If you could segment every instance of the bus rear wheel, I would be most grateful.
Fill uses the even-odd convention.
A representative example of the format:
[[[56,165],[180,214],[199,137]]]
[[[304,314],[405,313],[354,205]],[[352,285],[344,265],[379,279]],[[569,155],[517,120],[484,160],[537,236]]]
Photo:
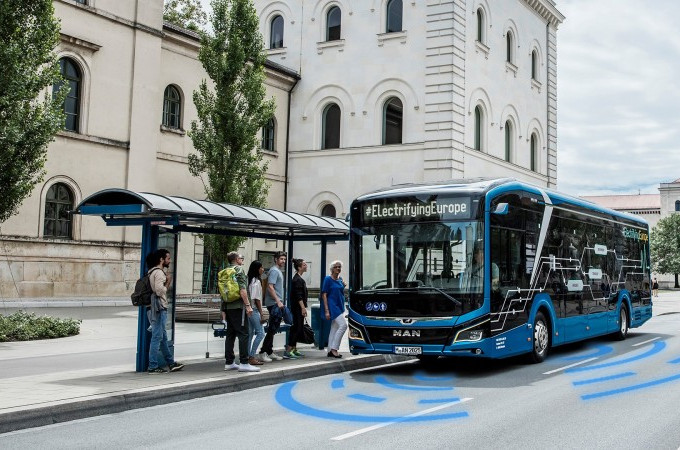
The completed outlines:
[[[624,304],[622,304],[620,309],[619,318],[619,326],[618,330],[614,334],[615,340],[623,340],[626,338],[628,330],[628,321],[627,306]]]
[[[534,321],[532,331],[532,350],[530,354],[530,361],[534,363],[539,363],[545,360],[549,350],[550,344],[550,330],[548,322],[542,312],[537,312]]]

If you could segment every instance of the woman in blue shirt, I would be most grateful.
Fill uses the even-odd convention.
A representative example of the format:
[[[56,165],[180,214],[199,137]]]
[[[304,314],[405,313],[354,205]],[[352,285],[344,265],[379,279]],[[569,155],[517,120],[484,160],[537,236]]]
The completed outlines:
[[[338,353],[341,340],[348,326],[343,314],[345,309],[345,304],[344,289],[347,285],[340,276],[342,267],[342,263],[336,260],[331,263],[330,268],[330,275],[326,276],[323,282],[321,292],[323,304],[325,311],[325,318],[332,321],[329,337],[329,348],[328,357],[340,358],[343,356]]]

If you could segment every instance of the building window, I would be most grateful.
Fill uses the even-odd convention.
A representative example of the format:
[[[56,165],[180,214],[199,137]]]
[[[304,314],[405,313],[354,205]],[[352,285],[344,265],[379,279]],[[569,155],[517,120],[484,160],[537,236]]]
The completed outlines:
[[[677,200],[675,203],[675,212],[680,211],[680,200]]]
[[[80,96],[81,98],[82,79],[81,72],[77,64],[71,58],[61,58],[59,61],[60,71],[64,81],[54,85],[52,94],[56,94],[63,84],[69,86],[69,92],[64,100],[63,109],[65,116],[65,122],[64,129],[70,131],[79,132]]]
[[[403,111],[403,106],[401,100],[395,97],[391,97],[385,104],[383,110],[383,145],[398,144],[402,143]]]
[[[272,117],[268,122],[266,126],[262,128],[262,141],[261,146],[263,150],[275,152],[275,123]]]
[[[505,129],[505,159],[508,163],[511,161],[512,141],[512,125],[510,121],[506,121],[504,129]]]
[[[77,3],[85,5],[87,5],[87,0],[75,0],[76,2]]]
[[[166,87],[164,94],[163,113],[162,124],[169,128],[180,129],[181,107],[181,97],[179,91],[175,86],[170,85]]]
[[[533,171],[537,171],[537,138],[535,133],[532,133],[530,140],[530,169]]]
[[[474,126],[474,149],[481,151],[482,149],[482,130],[483,114],[480,106],[475,106],[474,117],[475,121]]]
[[[533,80],[537,80],[537,76],[538,76],[537,72],[538,68],[538,58],[536,50],[533,50],[531,56],[531,77]]]
[[[74,196],[68,186],[62,183],[56,183],[49,188],[47,192],[45,204],[44,237],[55,238],[71,238],[71,217],[70,212],[73,208],[73,200]]]
[[[386,11],[387,22],[386,25],[386,32],[389,33],[394,32],[398,32],[402,31],[403,8],[403,4],[402,0],[389,0],[387,4]]]
[[[339,107],[337,104],[331,103],[324,108],[322,122],[322,149],[340,148],[340,126],[341,112]]]
[[[321,211],[321,216],[326,217],[336,217],[336,211],[335,207],[331,204],[327,204],[325,205],[324,205]]]
[[[484,43],[484,23],[485,25],[484,14],[482,8],[478,8],[476,13],[477,25],[477,41],[481,43]]]
[[[506,33],[506,61],[510,63],[513,63],[513,37],[512,33],[509,29]]]
[[[283,46],[284,21],[282,15],[277,15],[271,20],[270,37],[270,49],[282,48]]]
[[[333,6],[328,12],[326,16],[326,41],[332,41],[341,39],[341,11],[339,7]]]

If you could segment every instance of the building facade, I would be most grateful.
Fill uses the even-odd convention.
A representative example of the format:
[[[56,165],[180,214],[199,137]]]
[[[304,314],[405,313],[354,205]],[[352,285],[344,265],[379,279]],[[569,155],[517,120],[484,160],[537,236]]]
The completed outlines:
[[[435,181],[458,178],[511,176],[546,187],[556,186],[557,146],[556,98],[557,28],[564,19],[553,0],[447,0],[254,0],[268,54],[267,92],[277,100],[276,117],[263,133],[262,147],[269,164],[269,207],[345,218],[353,198],[366,192],[399,183]],[[67,127],[48,148],[47,176],[23,204],[18,214],[0,226],[0,297],[120,296],[128,294],[139,270],[139,229],[106,227],[101,219],[68,215],[68,211],[93,192],[112,187],[204,199],[202,181],[189,175],[187,161],[193,145],[185,132],[197,115],[190,97],[206,74],[197,58],[199,42],[195,34],[162,22],[163,0],[53,0],[63,31],[58,53],[73,94],[67,105]],[[198,236],[181,237],[182,258],[177,269],[178,293],[200,292],[203,252]],[[248,259],[282,248],[281,242],[247,242]],[[312,245],[296,247],[297,255],[313,260],[318,251]],[[329,259],[347,259],[345,245],[329,247]],[[311,263],[310,280],[317,280],[319,270]]]

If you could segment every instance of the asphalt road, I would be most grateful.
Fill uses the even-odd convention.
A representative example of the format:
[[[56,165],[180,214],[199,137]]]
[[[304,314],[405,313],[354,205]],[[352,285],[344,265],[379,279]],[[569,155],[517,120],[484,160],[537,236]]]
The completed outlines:
[[[0,435],[0,448],[280,448],[318,448],[322,446],[349,448],[518,448],[677,449],[680,445],[680,358],[680,314],[661,314],[630,333],[627,340],[619,342],[602,338],[556,349],[543,364],[531,365],[517,359],[499,361],[443,360],[436,367],[426,368],[415,361],[366,370],[305,380],[241,392],[132,411]]]

